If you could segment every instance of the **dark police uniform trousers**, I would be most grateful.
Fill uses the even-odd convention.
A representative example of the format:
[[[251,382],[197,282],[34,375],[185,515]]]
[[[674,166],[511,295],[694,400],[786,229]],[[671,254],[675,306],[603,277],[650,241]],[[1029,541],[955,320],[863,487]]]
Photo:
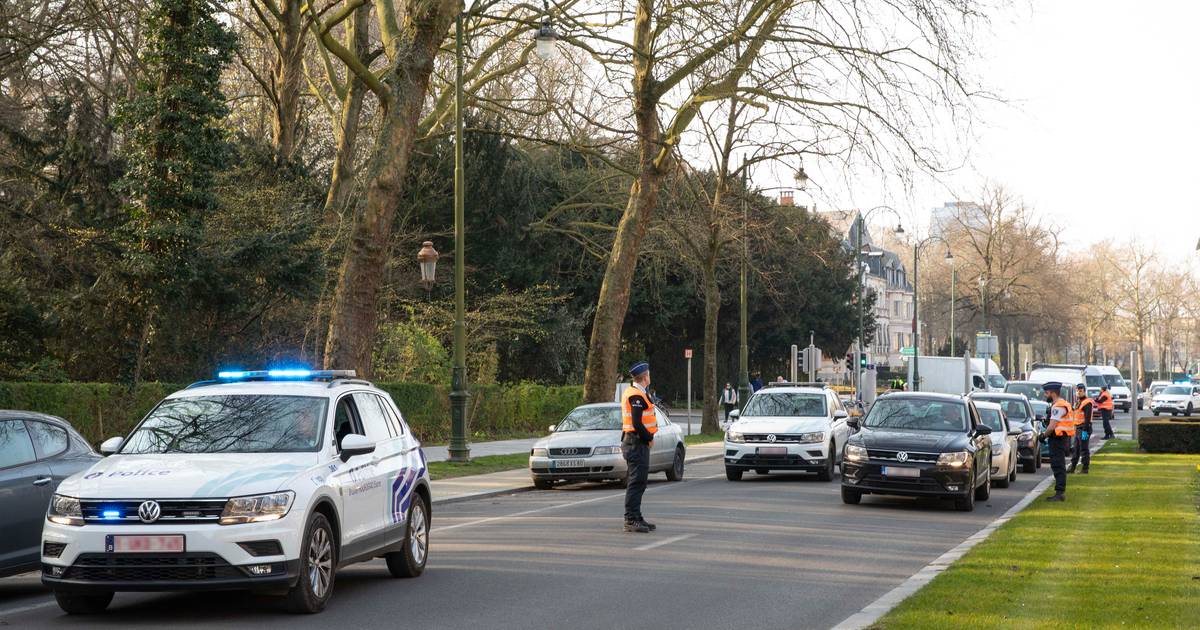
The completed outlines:
[[[624,518],[626,522],[635,522],[643,520],[641,510],[642,498],[647,486],[650,451],[650,446],[642,441],[636,433],[624,433],[622,439],[622,450],[628,472],[628,484],[626,489]]]
[[[1065,492],[1067,479],[1066,462],[1070,448],[1072,437],[1065,435],[1050,435],[1047,439],[1049,448],[1050,464],[1055,481],[1055,494],[1061,494]]]

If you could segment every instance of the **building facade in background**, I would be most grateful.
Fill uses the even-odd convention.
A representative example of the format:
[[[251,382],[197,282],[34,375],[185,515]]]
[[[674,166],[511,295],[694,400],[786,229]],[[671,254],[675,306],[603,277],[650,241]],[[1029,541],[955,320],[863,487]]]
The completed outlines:
[[[932,209],[930,226],[932,234],[945,237],[946,233],[959,226],[963,226],[975,230],[986,230],[988,221],[986,212],[978,203],[966,201],[956,201],[952,202],[945,202],[943,206]]]

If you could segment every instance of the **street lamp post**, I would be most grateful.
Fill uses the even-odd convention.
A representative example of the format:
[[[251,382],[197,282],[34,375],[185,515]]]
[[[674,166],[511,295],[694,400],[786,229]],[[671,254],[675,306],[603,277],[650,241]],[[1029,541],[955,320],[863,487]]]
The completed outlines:
[[[953,262],[953,256],[949,248],[949,242],[939,235],[932,235],[922,240],[915,242],[913,246],[913,265],[912,282],[913,288],[912,319],[913,353],[911,361],[912,371],[911,391],[920,391],[919,356],[918,294],[918,270],[920,249],[933,241],[940,241],[947,246],[946,260]]]
[[[874,212],[878,210],[887,210],[895,215],[898,221],[895,234],[903,234],[904,230],[900,222],[900,216],[898,212],[889,206],[877,206],[863,213],[858,214],[855,229],[856,236],[855,255],[857,286],[857,306],[858,324],[857,351],[853,361],[855,372],[855,396],[858,401],[862,402],[862,367],[860,363],[860,357],[865,351],[865,339],[863,302],[865,290],[862,257],[863,244],[862,237],[867,218]]]
[[[454,229],[455,245],[454,268],[455,302],[453,333],[453,362],[450,398],[451,410],[451,436],[448,448],[448,460],[458,462],[469,461],[470,450],[466,440],[466,406],[469,395],[465,360],[466,346],[465,317],[465,219],[464,215],[465,191],[463,155],[464,147],[463,44],[464,40],[463,25],[464,18],[470,10],[458,12],[455,21],[455,159],[454,182]],[[548,3],[544,0],[545,17],[535,33],[535,48],[538,55],[544,59],[553,53],[557,36],[550,22]]]
[[[955,351],[955,333],[956,287],[956,270],[952,265],[951,272],[951,295],[950,318],[950,357],[956,356]],[[953,258],[949,251],[947,259],[952,262]]]

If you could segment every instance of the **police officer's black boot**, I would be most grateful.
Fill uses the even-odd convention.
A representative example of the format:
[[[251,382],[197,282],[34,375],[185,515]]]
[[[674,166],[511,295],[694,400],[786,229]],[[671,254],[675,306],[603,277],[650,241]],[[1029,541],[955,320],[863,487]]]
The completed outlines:
[[[648,533],[652,530],[650,528],[644,521],[626,521],[624,524],[624,532]]]
[[[1047,498],[1046,501],[1051,502],[1065,502],[1065,495],[1062,493],[1057,493],[1052,496]]]
[[[1070,464],[1072,465],[1069,465],[1066,472],[1069,474],[1074,474],[1075,472],[1076,465],[1074,464]]]
[[[640,522],[644,525],[648,527],[650,531],[654,531],[657,529],[655,524],[651,523],[647,521],[643,518]]]

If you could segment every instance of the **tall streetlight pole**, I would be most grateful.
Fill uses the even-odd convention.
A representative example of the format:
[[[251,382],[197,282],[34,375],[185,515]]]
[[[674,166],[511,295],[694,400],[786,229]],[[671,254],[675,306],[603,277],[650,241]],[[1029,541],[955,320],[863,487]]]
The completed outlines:
[[[855,251],[855,257],[857,284],[857,297],[856,297],[858,321],[857,351],[854,359],[855,381],[855,396],[858,401],[862,402],[862,367],[860,363],[860,357],[865,351],[865,339],[863,303],[865,290],[862,256],[863,247],[862,238],[867,218],[877,210],[887,210],[895,215],[898,221],[895,234],[903,234],[904,230],[900,222],[900,216],[897,211],[889,206],[878,206],[857,215],[855,229],[856,238]]]
[[[748,183],[746,160],[743,155],[742,166],[742,240],[743,248],[740,271],[739,302],[739,401],[739,408],[743,408],[750,395],[750,386],[748,370],[748,297],[747,293],[748,269],[748,211],[747,207]]]
[[[455,246],[454,269],[455,299],[452,351],[453,361],[451,391],[449,395],[451,407],[451,436],[448,448],[448,460],[458,462],[469,461],[470,450],[466,440],[466,404],[469,397],[465,359],[466,351],[465,310],[465,229],[464,136],[463,55],[464,34],[463,29],[464,17],[469,13],[469,9],[458,13],[455,20],[455,159],[454,182],[454,228]],[[549,20],[549,2],[543,0],[545,15],[540,27],[535,33],[535,48],[539,57],[546,58],[553,53],[557,36]]]
[[[912,372],[911,391],[920,391],[919,358],[919,336],[918,313],[918,270],[920,251],[922,247],[934,241],[940,241],[947,246],[945,258],[949,261],[953,262],[953,256],[949,248],[949,242],[939,235],[932,235],[913,244],[913,272],[912,276],[913,294],[912,334],[913,338]]]
[[[956,356],[955,351],[955,333],[956,287],[956,270],[952,266],[951,270],[952,274],[951,279],[951,295],[950,318],[950,357]],[[953,261],[952,255],[947,260]]]

